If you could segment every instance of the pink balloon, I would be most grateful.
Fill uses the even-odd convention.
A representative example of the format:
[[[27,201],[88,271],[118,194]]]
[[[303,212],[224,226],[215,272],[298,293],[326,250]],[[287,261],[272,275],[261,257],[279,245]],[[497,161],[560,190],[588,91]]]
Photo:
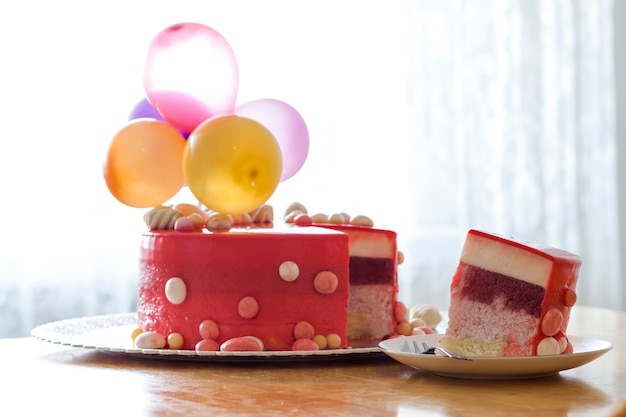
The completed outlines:
[[[291,178],[302,166],[307,158],[309,147],[309,133],[305,122],[301,115],[290,105],[279,100],[266,98],[247,102],[235,108],[233,113],[250,118],[262,124],[272,133],[279,144],[283,160],[283,167],[280,181]]]
[[[191,132],[201,123],[207,119],[218,114],[231,113],[234,107],[238,90],[239,72],[235,56],[229,44],[221,34],[207,26],[195,23],[180,23],[169,27],[160,32],[151,42],[144,68],[143,79],[144,88],[150,102],[161,115],[173,126],[185,132]]]

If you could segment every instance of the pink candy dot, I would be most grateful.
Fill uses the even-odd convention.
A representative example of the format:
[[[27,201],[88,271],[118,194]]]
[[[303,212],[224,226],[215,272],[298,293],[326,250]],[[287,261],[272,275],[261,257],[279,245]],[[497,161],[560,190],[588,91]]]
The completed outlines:
[[[220,347],[220,351],[262,351],[263,348],[257,339],[252,337],[245,336],[243,337],[238,337],[230,339],[224,342]]]
[[[542,333],[548,336],[554,336],[560,329],[563,322],[563,316],[561,312],[556,308],[551,308],[545,315],[542,321],[541,326]]]
[[[215,321],[211,320],[204,320],[199,326],[199,330],[200,336],[204,339],[208,339],[217,340],[219,337],[219,326]]]
[[[178,232],[186,232],[193,231],[195,228],[194,224],[190,218],[186,217],[181,217],[176,220],[176,221],[174,225],[174,230]]]
[[[295,217],[294,221],[295,225],[300,226],[309,226],[313,224],[311,217],[305,214],[300,214]]]
[[[434,330],[431,328],[427,326],[420,326],[416,328],[419,329],[425,334],[434,334]]]
[[[331,294],[337,289],[338,285],[338,280],[337,276],[333,273],[329,271],[323,271],[318,273],[314,280],[314,287],[317,292],[321,294]]]
[[[313,326],[309,322],[303,321],[299,321],[294,327],[294,337],[296,340],[301,339],[312,339],[315,335],[315,330]]]
[[[257,314],[259,310],[259,306],[257,301],[254,297],[246,296],[239,301],[238,307],[238,311],[239,315],[243,318],[248,319],[254,318]]]
[[[397,322],[402,323],[402,322],[406,322],[408,321],[407,316],[408,311],[404,303],[398,301],[395,303],[394,312],[394,316]]]
[[[198,351],[218,351],[220,347],[218,343],[214,340],[210,339],[203,339],[195,345],[195,350]]]
[[[310,339],[299,339],[294,342],[292,346],[292,350],[295,351],[321,350],[318,344],[314,341]]]

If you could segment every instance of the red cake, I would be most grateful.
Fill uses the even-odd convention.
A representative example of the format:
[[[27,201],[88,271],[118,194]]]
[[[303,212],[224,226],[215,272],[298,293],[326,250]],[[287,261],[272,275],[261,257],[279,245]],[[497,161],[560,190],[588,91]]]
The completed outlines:
[[[174,225],[199,213],[197,208],[191,214],[188,206],[175,209],[163,207],[150,211],[145,218],[152,231],[142,236],[138,313],[141,334],[134,343],[139,347],[209,350],[309,350],[375,346],[383,339],[401,333],[409,332],[406,308],[398,301],[396,232],[374,228],[371,222],[356,221],[341,223],[298,221],[280,228],[258,227],[249,219],[246,227],[232,228],[227,225],[221,229],[209,215],[200,228],[177,232]]]
[[[264,350],[291,350],[296,339],[313,339],[315,335],[338,337],[341,347],[347,347],[347,303],[349,286],[348,238],[345,234],[318,228],[289,228],[279,231],[249,228],[232,230],[227,233],[158,231],[145,234],[142,239],[138,313],[140,328],[165,336],[176,333],[183,337],[182,349],[193,349],[204,339],[214,340],[214,351],[227,341],[239,337],[253,336],[262,341]],[[211,335],[203,331],[203,326],[211,326],[216,332]],[[311,334],[297,334],[304,328]]]
[[[448,328],[440,343],[445,347],[468,356],[527,356],[572,353],[572,347],[566,335],[571,307],[576,303],[576,286],[581,260],[578,256],[565,251],[543,245],[521,242],[508,238],[476,230],[469,230],[451,286],[451,298]]]

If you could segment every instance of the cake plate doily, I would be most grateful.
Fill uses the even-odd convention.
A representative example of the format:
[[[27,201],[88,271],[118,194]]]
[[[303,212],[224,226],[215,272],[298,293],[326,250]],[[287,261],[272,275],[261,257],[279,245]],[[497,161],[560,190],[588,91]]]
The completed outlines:
[[[574,353],[568,354],[522,357],[475,357],[468,361],[433,355],[427,355],[408,352],[406,346],[413,346],[414,341],[420,347],[424,341],[428,346],[438,346],[441,334],[430,335],[411,336],[383,341],[379,345],[383,352],[403,364],[442,376],[459,378],[478,379],[515,379],[545,377],[554,375],[562,371],[575,368],[586,364],[598,358],[613,348],[612,343],[599,339],[588,338],[567,335],[573,346]]]
[[[57,321],[35,327],[31,332],[32,336],[43,341],[80,348],[94,349],[101,352],[126,355],[146,358],[214,362],[256,362],[263,363],[303,361],[342,361],[347,360],[385,358],[386,356],[378,347],[354,348],[312,351],[275,351],[253,352],[197,352],[193,350],[141,349],[133,347],[131,340],[132,331],[137,327],[137,313],[120,314],[94,316]]]

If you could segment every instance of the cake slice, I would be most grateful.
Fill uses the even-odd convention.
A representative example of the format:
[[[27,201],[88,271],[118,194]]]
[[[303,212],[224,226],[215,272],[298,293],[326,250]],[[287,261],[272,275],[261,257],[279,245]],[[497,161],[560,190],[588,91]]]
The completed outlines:
[[[523,242],[477,230],[469,230],[452,282],[448,328],[440,342],[442,346],[468,356],[527,356],[572,353],[572,347],[566,335],[571,307],[575,304],[577,296],[575,290],[581,263],[580,257],[566,251],[543,245]]]
[[[392,231],[361,226],[349,225],[335,225],[328,224],[319,226],[343,232],[349,237],[349,278],[350,284],[348,304],[348,320],[347,335],[349,343],[352,347],[364,347],[377,346],[380,341],[397,333],[398,318],[395,313],[398,302],[397,261],[398,254],[396,240],[396,233]]]

